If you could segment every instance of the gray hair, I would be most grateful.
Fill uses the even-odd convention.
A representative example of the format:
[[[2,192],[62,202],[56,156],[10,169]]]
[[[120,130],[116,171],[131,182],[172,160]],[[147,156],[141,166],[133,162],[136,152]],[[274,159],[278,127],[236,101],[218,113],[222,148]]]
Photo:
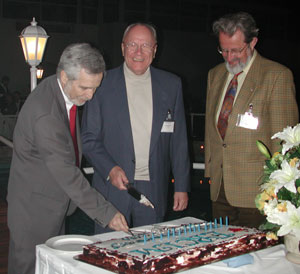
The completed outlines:
[[[149,30],[152,34],[154,38],[156,44],[157,42],[157,34],[156,30],[154,26],[148,23],[144,23],[139,22],[131,24],[125,29],[122,40],[123,42],[125,38],[128,33],[133,27],[138,26],[143,26],[149,29]]]
[[[238,30],[242,31],[245,37],[245,43],[249,43],[251,42],[253,38],[258,36],[259,29],[256,27],[256,23],[253,17],[249,14],[245,12],[237,12],[239,13],[232,14],[228,14],[222,17],[213,23],[213,26],[212,26],[214,34],[218,37],[220,32],[226,33],[227,35],[232,36]]]
[[[61,78],[60,77],[60,71],[64,70],[69,80],[75,80],[78,76],[81,69],[84,69],[87,73],[92,74],[105,73],[105,63],[103,57],[99,51],[95,48],[91,47],[88,43],[76,43],[70,45],[66,47],[62,54],[56,71],[57,77]]]

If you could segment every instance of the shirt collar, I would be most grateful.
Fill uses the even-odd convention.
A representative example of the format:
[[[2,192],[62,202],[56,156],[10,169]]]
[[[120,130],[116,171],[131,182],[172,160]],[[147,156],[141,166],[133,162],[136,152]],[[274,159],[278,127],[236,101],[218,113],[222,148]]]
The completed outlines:
[[[57,81],[60,88],[60,90],[63,96],[65,103],[67,111],[67,114],[69,118],[69,112],[71,108],[73,105],[73,104],[65,94],[62,87],[59,79],[57,77]]]
[[[127,65],[125,61],[124,63],[124,72],[125,76],[134,80],[143,80],[150,79],[151,76],[150,71],[150,65],[147,69],[144,74],[140,75],[137,75],[130,70]]]

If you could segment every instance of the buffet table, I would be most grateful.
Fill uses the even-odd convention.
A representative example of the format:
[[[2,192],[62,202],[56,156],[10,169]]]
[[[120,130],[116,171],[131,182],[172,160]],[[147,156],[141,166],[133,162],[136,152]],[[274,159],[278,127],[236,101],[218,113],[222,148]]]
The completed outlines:
[[[90,242],[94,242],[98,240],[105,240],[127,236],[124,232],[113,232],[109,233],[101,234],[95,236],[67,235],[48,240],[46,244],[38,245],[36,248],[36,270],[35,274],[113,274],[111,272],[101,268],[78,261],[73,258],[76,254],[80,254],[80,251],[75,251],[71,248],[67,251],[56,248],[55,243],[56,239],[66,239],[66,244],[68,239],[76,239],[76,237],[80,240]],[[277,273],[294,274],[300,273],[300,266],[289,262],[285,257],[285,249],[284,245],[278,245],[273,247],[251,253],[254,259],[254,263],[234,268],[228,267],[224,261],[221,261],[207,265],[202,266],[181,272],[183,274],[201,274],[238,273],[252,274],[256,273],[273,274]],[[199,221],[199,219],[188,217],[164,223],[162,223],[176,225]],[[148,229],[152,226],[146,226],[142,227],[136,228],[133,230],[143,230]]]

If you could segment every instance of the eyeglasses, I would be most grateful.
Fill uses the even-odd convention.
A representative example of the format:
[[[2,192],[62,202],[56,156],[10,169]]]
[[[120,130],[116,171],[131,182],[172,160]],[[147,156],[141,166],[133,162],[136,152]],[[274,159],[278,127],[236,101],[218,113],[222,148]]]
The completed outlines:
[[[223,49],[219,47],[217,49],[220,54],[224,55],[228,55],[230,52],[230,54],[235,56],[240,55],[243,51],[248,45],[247,43],[243,48],[239,49],[230,49],[232,50]]]
[[[128,42],[130,43],[124,43],[126,47],[130,52],[134,53],[138,51],[138,48],[140,48],[142,52],[147,53],[151,53],[154,47],[154,46],[151,45],[147,43],[144,43],[140,45],[136,44],[138,43],[132,42]]]

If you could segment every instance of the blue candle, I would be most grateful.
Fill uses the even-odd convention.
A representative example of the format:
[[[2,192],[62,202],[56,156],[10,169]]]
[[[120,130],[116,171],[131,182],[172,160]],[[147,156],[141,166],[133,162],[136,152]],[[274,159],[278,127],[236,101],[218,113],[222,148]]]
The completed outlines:
[[[201,228],[200,229],[200,224],[198,224],[198,232],[200,232]]]
[[[145,245],[147,241],[146,234],[144,234],[144,243]]]
[[[205,222],[205,233],[207,230],[207,222]]]
[[[179,238],[181,235],[181,228],[179,228],[178,232]]]
[[[164,234],[160,233],[160,238],[161,242],[163,239],[163,235]]]
[[[167,233],[167,237],[169,241],[170,236],[170,232],[168,228]]]
[[[172,234],[174,238],[175,236],[175,228],[172,228]]]
[[[221,228],[222,226],[222,217],[219,218],[220,226]]]
[[[186,226],[184,226],[184,233],[186,236],[187,233]]]
[[[212,230],[212,222],[210,222],[209,227],[210,230]]]
[[[228,216],[226,216],[225,221],[225,225],[228,226]]]
[[[155,238],[153,232],[152,235],[152,241],[155,242]]]
[[[194,223],[193,227],[193,231],[195,234],[196,230],[196,227]]]
[[[217,228],[217,219],[215,217],[214,224],[216,230]]]
[[[191,235],[191,222],[189,225],[189,232]]]

